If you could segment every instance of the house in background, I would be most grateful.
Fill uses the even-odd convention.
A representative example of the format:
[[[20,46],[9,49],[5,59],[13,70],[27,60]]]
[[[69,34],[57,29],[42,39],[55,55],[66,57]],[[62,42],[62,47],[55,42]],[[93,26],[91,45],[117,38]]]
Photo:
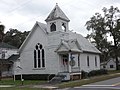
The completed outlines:
[[[116,70],[116,60],[114,58],[110,58],[109,60],[101,63],[100,65],[101,69],[112,70]],[[120,58],[118,58],[119,64],[118,64],[120,68]]]
[[[13,74],[13,70],[14,72],[13,67],[14,69],[14,63],[17,61],[10,58],[13,57],[15,55],[19,56],[18,51],[19,50],[15,47],[3,42],[1,42],[0,45],[0,72],[2,77],[12,76]],[[17,56],[16,60],[18,58]]]
[[[70,80],[71,77],[76,76],[76,77],[81,75],[81,70],[87,71],[88,72],[92,70],[96,70],[100,69],[100,56],[99,58],[100,51],[94,46],[85,38],[81,35],[70,31],[69,28],[69,22],[70,20],[68,18],[60,8],[57,4],[55,7],[49,15],[46,20],[45,20],[47,24],[39,23],[41,22],[36,22],[30,33],[26,39],[21,46],[19,50],[20,54],[20,60],[22,71],[21,70],[24,79],[46,79],[51,75],[63,75],[67,78],[64,79]],[[16,77],[21,75],[18,73],[16,73]]]

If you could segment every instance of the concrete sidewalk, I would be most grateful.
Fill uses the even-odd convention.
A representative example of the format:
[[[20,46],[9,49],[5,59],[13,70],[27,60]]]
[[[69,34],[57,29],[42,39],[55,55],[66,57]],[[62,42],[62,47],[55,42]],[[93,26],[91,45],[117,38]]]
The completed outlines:
[[[59,88],[53,85],[35,85],[31,87],[35,88],[39,88],[50,89],[57,89]]]
[[[15,85],[0,85],[0,88],[5,87],[15,87]]]

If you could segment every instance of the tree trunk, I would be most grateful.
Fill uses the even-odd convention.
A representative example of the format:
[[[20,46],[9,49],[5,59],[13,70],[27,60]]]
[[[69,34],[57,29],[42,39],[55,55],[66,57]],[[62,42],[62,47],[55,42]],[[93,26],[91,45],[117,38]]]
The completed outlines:
[[[118,62],[119,64],[118,59],[117,48],[115,45],[115,53],[116,65],[116,70],[119,70],[119,67]]]
[[[118,59],[118,54],[117,50],[118,50],[116,39],[115,35],[113,36],[114,40],[114,50],[116,62],[116,70],[119,70]]]

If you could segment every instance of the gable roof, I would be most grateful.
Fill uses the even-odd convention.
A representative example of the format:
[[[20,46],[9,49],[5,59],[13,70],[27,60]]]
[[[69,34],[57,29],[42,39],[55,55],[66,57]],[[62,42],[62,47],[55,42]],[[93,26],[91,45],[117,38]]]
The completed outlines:
[[[17,48],[13,46],[3,42],[0,42],[0,48],[13,49],[17,49]]]
[[[60,8],[56,3],[56,6],[55,7],[48,16],[46,20],[44,21],[49,21],[57,19],[62,19],[68,22],[70,21],[68,18]]]
[[[73,38],[77,39],[78,42],[80,47],[83,52],[87,52],[96,53],[100,54],[101,52],[92,44],[85,38],[80,34],[75,33],[71,32],[69,32],[69,33],[71,37],[69,38]]]
[[[12,60],[12,61],[16,60],[21,56],[18,54],[15,54],[11,55],[8,59],[8,60]]]
[[[112,58],[108,59],[108,60],[101,63],[100,65],[106,65],[111,61],[113,61],[115,64],[116,62],[115,58]],[[119,65],[120,63],[120,58],[118,57]]]
[[[57,49],[55,51],[59,53],[62,52],[70,52],[68,51],[77,52],[82,52],[82,51],[78,43],[77,44],[77,40],[73,39],[75,40],[72,39],[70,40],[61,40],[61,42]]]
[[[19,53],[20,52],[24,49],[23,48],[30,38],[33,34],[33,32],[36,30],[34,30],[37,25],[39,26],[39,29],[40,27],[42,31],[46,34],[47,34],[47,25],[39,22],[37,20],[36,22],[32,29],[28,35],[27,37],[22,44],[19,49]]]

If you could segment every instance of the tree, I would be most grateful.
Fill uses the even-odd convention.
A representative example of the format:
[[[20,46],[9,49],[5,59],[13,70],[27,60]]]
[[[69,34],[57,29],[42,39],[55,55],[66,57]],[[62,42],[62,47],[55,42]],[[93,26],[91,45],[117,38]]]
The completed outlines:
[[[120,11],[116,6],[115,9],[112,5],[110,8],[111,9],[107,9],[105,6],[102,10],[103,12],[103,14],[97,13],[96,12],[94,16],[90,18],[90,20],[86,22],[87,30],[91,30],[92,32],[90,36],[94,39],[98,49],[103,53],[105,52],[103,51],[106,47],[107,50],[108,56],[111,49],[110,46],[112,45],[110,44],[112,43],[108,42],[108,35],[110,35],[110,37],[113,37],[113,44],[114,50],[111,51],[114,51],[115,56],[116,60],[116,67],[117,71],[119,67],[118,66],[118,53],[116,52],[120,52],[120,51],[117,50],[120,50],[119,48],[120,44]]]
[[[26,31],[22,32],[17,30],[18,29],[10,29],[10,30],[6,32],[4,38],[4,42],[16,47],[19,48],[20,46],[26,38],[30,31]]]
[[[2,42],[3,41],[4,33],[5,26],[1,24],[0,27],[0,42]]]

